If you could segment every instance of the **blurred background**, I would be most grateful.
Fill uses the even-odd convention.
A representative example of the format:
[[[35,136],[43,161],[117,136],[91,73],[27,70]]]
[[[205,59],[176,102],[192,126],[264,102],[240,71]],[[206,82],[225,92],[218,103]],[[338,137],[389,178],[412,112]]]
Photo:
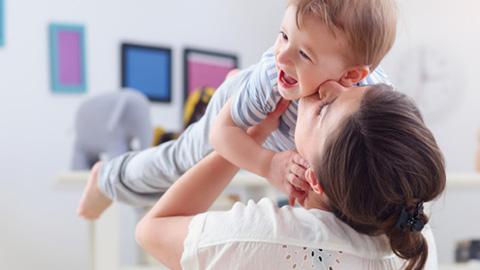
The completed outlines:
[[[74,119],[77,108],[87,98],[120,90],[122,83],[122,44],[126,43],[152,47],[171,49],[171,91],[167,102],[151,101],[150,108],[152,125],[175,131],[181,130],[185,98],[184,57],[186,47],[236,56],[238,67],[244,68],[255,63],[266,49],[274,44],[287,0],[205,0],[201,1],[127,0],[43,0],[1,0],[0,73],[0,269],[65,269],[78,270],[91,268],[90,224],[77,217],[75,212],[82,189],[67,190],[58,186],[58,174],[69,170],[74,140]],[[480,200],[480,178],[475,174],[476,154],[479,143],[480,92],[476,82],[480,69],[480,53],[478,49],[480,42],[480,2],[473,0],[459,0],[454,3],[444,0],[399,0],[399,24],[396,44],[382,64],[397,88],[415,98],[445,155],[449,175],[462,181],[460,185],[451,185],[446,195],[434,206],[432,223],[438,244],[440,263],[450,263],[454,261],[456,243],[461,240],[480,238],[480,212],[478,208]],[[51,57],[54,45],[52,25],[80,26],[83,32],[83,52],[81,60],[84,69],[78,88],[70,89],[56,86],[52,83],[55,66]],[[123,231],[125,235],[134,233],[130,228]],[[130,255],[127,249],[124,253],[127,261]],[[440,214],[435,220],[436,209]]]

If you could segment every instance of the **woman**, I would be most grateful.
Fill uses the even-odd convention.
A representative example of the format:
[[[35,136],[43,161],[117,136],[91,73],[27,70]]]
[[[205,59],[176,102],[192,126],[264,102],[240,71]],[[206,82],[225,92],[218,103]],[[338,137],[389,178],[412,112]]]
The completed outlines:
[[[402,93],[391,91],[387,85],[347,88],[329,81],[318,90],[322,96],[315,95],[299,100],[298,122],[295,135],[298,152],[310,163],[304,174],[310,189],[300,203],[304,208],[277,207],[267,199],[245,204],[237,203],[231,210],[223,212],[205,212],[237,172],[236,168],[214,153],[199,163],[175,183],[137,226],[137,241],[149,252],[163,263],[174,269],[400,269],[424,269],[428,254],[428,245],[422,233],[429,218],[423,213],[423,203],[433,200],[441,194],[445,186],[445,175],[443,158],[432,134],[425,126],[416,106]],[[261,142],[276,125],[285,104],[281,103],[275,112],[260,125],[248,131],[252,137]]]

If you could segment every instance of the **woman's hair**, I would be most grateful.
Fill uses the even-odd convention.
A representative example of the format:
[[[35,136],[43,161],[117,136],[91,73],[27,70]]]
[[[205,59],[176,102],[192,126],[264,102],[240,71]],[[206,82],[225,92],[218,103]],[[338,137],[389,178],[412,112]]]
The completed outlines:
[[[328,138],[324,151],[317,159],[315,168],[319,182],[323,188],[332,211],[342,220],[361,233],[372,235],[385,234],[389,239],[393,252],[401,258],[408,260],[406,269],[422,269],[425,264],[428,253],[428,246],[422,234],[416,230],[395,226],[402,212],[414,213],[419,203],[430,201],[440,195],[444,189],[446,180],[443,156],[432,134],[425,125],[419,112],[413,101],[402,93],[391,91],[391,87],[384,85],[376,85],[369,88],[363,97],[357,112],[345,118],[333,134]],[[417,217],[424,225],[428,222],[428,218],[421,210]]]
[[[305,17],[312,16],[328,26],[334,34],[339,32],[344,33],[346,37],[348,53],[345,57],[354,65],[369,65],[371,70],[375,69],[380,62],[393,45],[396,36],[397,10],[394,0],[289,0],[289,4],[297,6],[297,24],[299,28],[302,24]]]

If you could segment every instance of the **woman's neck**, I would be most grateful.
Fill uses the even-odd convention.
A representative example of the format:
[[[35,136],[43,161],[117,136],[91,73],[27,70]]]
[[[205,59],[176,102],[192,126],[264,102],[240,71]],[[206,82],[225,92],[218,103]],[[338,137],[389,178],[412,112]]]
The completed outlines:
[[[313,191],[309,191],[305,200],[303,207],[307,209],[318,209],[326,211],[331,211],[331,210],[328,204],[328,199],[324,193],[320,194],[316,193]]]

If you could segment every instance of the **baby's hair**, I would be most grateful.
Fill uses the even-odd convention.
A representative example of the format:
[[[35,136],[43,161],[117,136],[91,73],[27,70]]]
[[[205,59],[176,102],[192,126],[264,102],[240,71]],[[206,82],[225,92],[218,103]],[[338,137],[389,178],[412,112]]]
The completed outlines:
[[[348,52],[345,56],[352,65],[364,65],[369,66],[371,70],[375,69],[383,58],[391,48],[394,42],[396,34],[397,10],[394,0],[290,0],[288,4],[293,4],[297,9],[297,26],[301,28],[304,18],[311,15],[327,25],[334,35],[339,32],[345,34],[347,42],[347,48]]]
[[[425,125],[419,112],[413,101],[402,93],[392,90],[388,85],[376,85],[369,88],[363,97],[358,111],[344,119],[334,133],[328,139],[324,151],[318,157],[315,169],[320,183],[323,188],[332,211],[342,220],[358,231],[370,235],[387,235],[393,252],[401,258],[406,259],[407,269],[423,269],[428,255],[428,246],[420,230],[428,222],[428,218],[419,207],[425,202],[433,200],[443,192],[446,180],[443,156],[432,134]],[[405,215],[415,218],[409,220],[410,226],[398,226],[398,221],[404,220]]]

